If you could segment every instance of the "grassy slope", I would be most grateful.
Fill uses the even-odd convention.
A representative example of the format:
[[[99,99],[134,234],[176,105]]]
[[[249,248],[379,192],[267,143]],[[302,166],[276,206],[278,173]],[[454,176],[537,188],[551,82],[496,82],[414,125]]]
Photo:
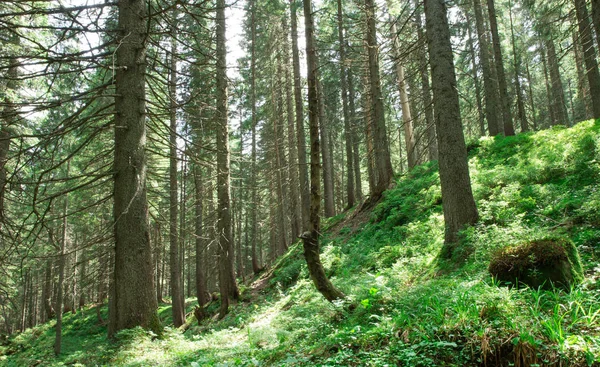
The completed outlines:
[[[0,365],[14,366],[41,365],[103,365],[144,366],[153,365],[222,366],[408,366],[533,365],[600,365],[600,127],[588,121],[569,129],[560,128],[508,138],[483,139],[471,145],[471,171],[474,191],[481,216],[480,224],[466,230],[455,264],[440,263],[437,259],[444,238],[439,180],[435,163],[417,167],[410,175],[399,180],[396,188],[387,192],[384,201],[369,214],[361,213],[352,218],[337,217],[329,220],[323,246],[324,263],[334,283],[343,290],[357,307],[351,312],[342,304],[330,304],[317,294],[309,280],[298,244],[277,264],[265,288],[246,292],[247,301],[239,303],[223,321],[209,320],[182,333],[168,328],[161,339],[139,329],[121,333],[117,344],[105,340],[106,328],[96,324],[95,310],[88,310],[65,318],[65,354],[56,360],[51,353],[53,325],[44,325],[14,338],[11,345],[0,350]],[[543,237],[549,234],[569,236],[578,246],[586,273],[585,283],[569,292],[500,288],[486,272],[491,253],[504,246]],[[166,305],[161,310],[167,324],[170,311]],[[1,357],[3,350],[16,353]]]

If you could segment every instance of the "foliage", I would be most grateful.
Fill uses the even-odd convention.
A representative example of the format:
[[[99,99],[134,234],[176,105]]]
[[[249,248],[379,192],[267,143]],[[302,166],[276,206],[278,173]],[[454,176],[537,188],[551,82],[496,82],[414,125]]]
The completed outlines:
[[[567,129],[561,128],[513,137],[484,138],[472,149],[470,162],[476,198],[482,215],[481,223],[464,231],[462,245],[471,248],[460,267],[437,262],[443,239],[443,230],[438,179],[434,163],[418,167],[409,175],[401,178],[373,211],[369,220],[364,220],[364,213],[350,211],[341,223],[338,217],[324,237],[323,261],[334,283],[350,296],[347,301],[331,304],[324,300],[314,288],[305,269],[299,245],[293,246],[271,271],[269,287],[260,289],[250,286],[243,300],[222,320],[208,319],[184,331],[169,329],[160,338],[138,329],[121,333],[116,343],[106,342],[104,326],[97,326],[92,308],[65,318],[65,343],[69,345],[61,359],[51,356],[52,324],[43,325],[13,338],[0,360],[0,365],[15,366],[34,364],[37,359],[56,366],[64,364],[142,366],[162,365],[203,366],[407,366],[537,365],[590,366],[600,364],[600,285],[598,212],[600,213],[598,156],[600,141],[597,125],[591,120]],[[579,251],[584,272],[583,282],[566,291],[558,288],[503,288],[487,271],[492,256],[514,245],[549,238],[569,238]],[[167,303],[161,313],[169,315]],[[187,300],[190,311],[194,302]]]

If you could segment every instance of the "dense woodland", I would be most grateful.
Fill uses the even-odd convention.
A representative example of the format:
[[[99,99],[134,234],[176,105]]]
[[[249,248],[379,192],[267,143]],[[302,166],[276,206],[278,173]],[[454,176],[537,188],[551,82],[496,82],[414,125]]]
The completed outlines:
[[[5,0],[0,3],[0,362],[15,365],[283,365],[371,366],[496,365],[598,365],[600,361],[600,267],[600,131],[595,119],[600,118],[600,0],[385,0],[209,0]],[[288,317],[276,332],[255,321],[273,317],[275,307]],[[250,347],[221,354],[210,348],[226,346],[243,337]],[[232,24],[243,28],[239,45],[227,40]],[[102,352],[87,350],[93,344],[105,346]],[[187,350],[171,358],[168,350]]]

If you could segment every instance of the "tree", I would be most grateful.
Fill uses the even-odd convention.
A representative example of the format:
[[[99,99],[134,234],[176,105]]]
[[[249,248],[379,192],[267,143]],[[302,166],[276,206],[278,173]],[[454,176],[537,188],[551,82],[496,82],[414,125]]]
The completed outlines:
[[[511,100],[508,93],[507,83],[504,68],[504,63],[502,55],[501,42],[498,30],[494,0],[487,0],[491,31],[492,35],[495,64],[501,103],[500,107],[502,112],[504,134],[508,136],[515,135],[511,106]]]
[[[314,25],[311,0],[304,0],[303,6],[305,19],[308,91],[308,100],[310,143],[310,193],[310,218],[308,230],[302,234],[303,240],[304,254],[310,275],[318,291],[330,302],[345,297],[343,293],[333,286],[326,276],[320,258],[319,238],[320,234],[320,157],[319,126],[318,87],[316,53],[314,42]]]
[[[600,73],[598,69],[598,65],[592,39],[591,30],[591,26],[589,21],[589,17],[585,0],[574,0],[578,22],[580,36],[584,52],[584,61],[586,68],[586,72],[590,89],[590,95],[592,100],[593,118],[600,118]]]
[[[216,99],[217,145],[217,173],[218,219],[217,231],[219,251],[219,283],[221,295],[221,302],[220,317],[227,315],[230,299],[237,300],[239,296],[233,265],[233,245],[231,215],[230,170],[230,153],[229,144],[227,84],[226,67],[227,69],[226,58],[225,30],[226,25],[225,14],[225,0],[217,0],[216,9],[216,58],[217,62],[216,73]]]
[[[146,160],[145,87],[147,23],[147,6],[143,0],[133,0],[126,2],[118,2],[118,22],[119,46],[116,51],[115,74],[116,93],[115,102],[114,205],[115,261],[110,303],[109,335],[114,336],[117,331],[138,326],[159,332],[161,328],[157,313],[157,303],[155,293],[148,219],[148,208],[146,196],[146,177],[147,169]]]
[[[181,282],[181,268],[179,252],[178,219],[178,176],[177,119],[177,41],[174,35],[177,22],[177,12],[174,8],[172,21],[173,25],[171,39],[171,49],[169,54],[169,95],[170,105],[169,118],[170,122],[169,131],[169,201],[169,237],[171,284],[172,310],[173,322],[175,327],[179,327],[185,323],[185,310],[183,292]]]
[[[425,0],[426,27],[432,75],[432,84],[434,100],[435,121],[438,133],[439,163],[439,168],[445,224],[445,241],[448,251],[443,255],[447,258],[451,258],[453,246],[459,239],[459,232],[467,225],[474,224],[478,218],[478,214],[472,192],[467,157],[467,152],[463,134],[453,57],[446,7],[444,0]]]
[[[366,17],[366,37],[367,43],[370,95],[372,106],[367,107],[372,109],[372,120],[374,145],[373,150],[376,175],[377,179],[371,193],[371,199],[376,202],[391,183],[393,178],[393,172],[390,155],[385,118],[379,66],[378,46],[377,39],[375,5],[374,0],[365,0],[364,2]]]
[[[495,79],[492,75],[492,67],[490,61],[490,57],[488,41],[484,27],[484,20],[480,0],[473,0],[479,46],[479,53],[483,76],[485,101],[485,111],[489,134],[493,136],[503,133],[503,128],[498,120],[499,103],[497,91],[497,86]]]

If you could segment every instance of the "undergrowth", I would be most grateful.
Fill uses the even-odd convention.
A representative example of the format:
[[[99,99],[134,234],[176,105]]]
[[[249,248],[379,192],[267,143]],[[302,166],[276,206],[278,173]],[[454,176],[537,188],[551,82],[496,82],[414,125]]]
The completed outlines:
[[[65,318],[65,353],[58,359],[51,355],[53,331],[51,322],[12,338],[9,345],[0,350],[0,364],[8,366],[37,365],[208,366],[600,366],[600,149],[600,127],[590,120],[568,129],[562,127],[510,137],[483,138],[470,147],[470,166],[474,192],[481,218],[478,224],[463,231],[457,259],[443,262],[438,256],[443,244],[443,218],[436,162],[420,165],[398,181],[371,213],[368,221],[356,221],[360,214],[351,211],[325,222],[323,227],[331,230],[323,235],[323,262],[333,283],[349,295],[346,301],[330,304],[317,293],[309,279],[300,244],[293,245],[273,269],[264,288],[254,290],[222,320],[208,319],[198,325],[192,318],[185,332],[169,328],[161,338],[140,329],[121,332],[116,343],[107,342],[105,326],[98,325],[92,309]],[[569,237],[580,252],[585,280],[568,291],[505,287],[490,276],[487,269],[493,254],[509,246],[551,236]],[[169,305],[160,310],[168,324]]]

